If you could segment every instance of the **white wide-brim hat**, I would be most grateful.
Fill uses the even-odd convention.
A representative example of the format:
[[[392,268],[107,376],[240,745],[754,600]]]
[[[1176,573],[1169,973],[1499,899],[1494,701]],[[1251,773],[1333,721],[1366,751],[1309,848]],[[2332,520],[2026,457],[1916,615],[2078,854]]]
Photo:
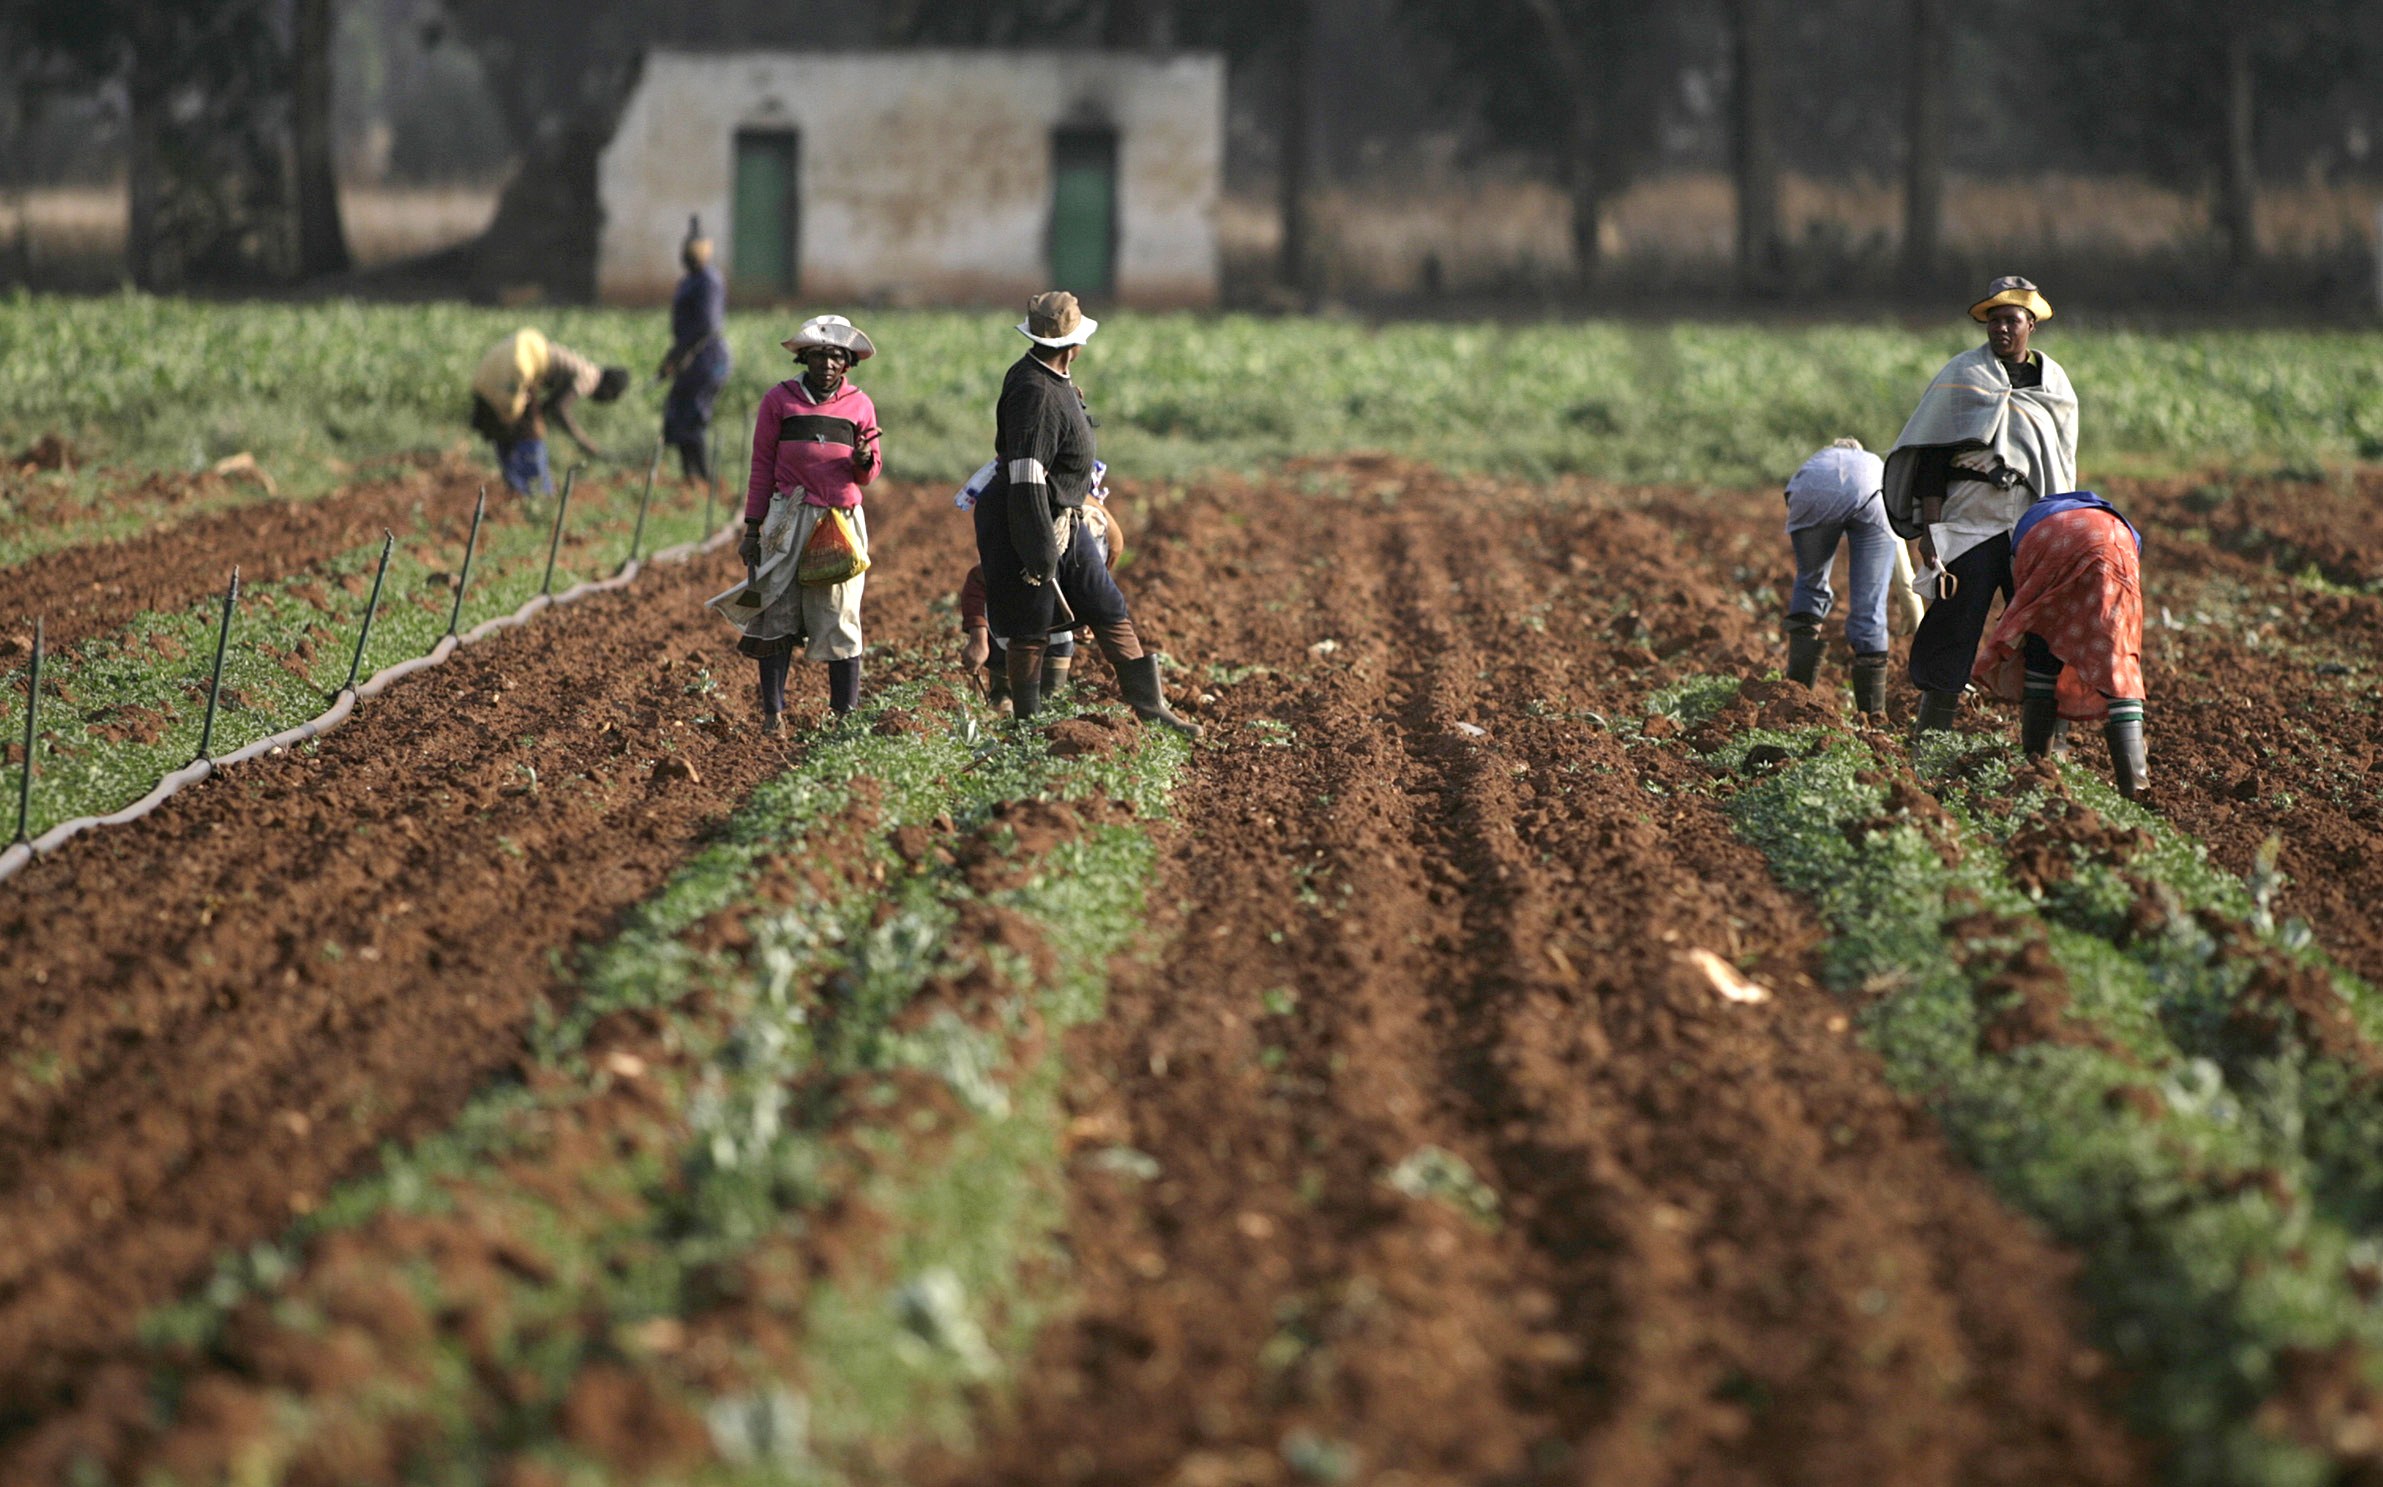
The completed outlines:
[[[805,350],[817,347],[829,347],[845,350],[856,364],[874,355],[873,342],[845,317],[831,314],[816,316],[804,322],[793,337],[781,342],[782,347],[799,356]]]
[[[1017,325],[1016,330],[1039,345],[1052,348],[1061,348],[1085,344],[1098,328],[1098,320],[1082,314],[1077,298],[1067,291],[1052,290],[1036,296],[1029,303],[1028,318]]]

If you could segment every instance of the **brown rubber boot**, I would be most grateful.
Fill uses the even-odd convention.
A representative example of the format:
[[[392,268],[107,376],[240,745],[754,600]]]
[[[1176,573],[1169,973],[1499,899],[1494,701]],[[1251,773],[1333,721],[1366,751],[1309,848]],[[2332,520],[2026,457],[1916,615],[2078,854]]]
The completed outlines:
[[[1067,690],[1071,683],[1073,656],[1054,656],[1046,653],[1042,670],[1041,691],[1044,698],[1056,700]]]
[[[1040,680],[1045,648],[1041,642],[1029,643],[1013,639],[1008,646],[1006,667],[1013,717],[1020,722],[1029,719],[1040,709]]]

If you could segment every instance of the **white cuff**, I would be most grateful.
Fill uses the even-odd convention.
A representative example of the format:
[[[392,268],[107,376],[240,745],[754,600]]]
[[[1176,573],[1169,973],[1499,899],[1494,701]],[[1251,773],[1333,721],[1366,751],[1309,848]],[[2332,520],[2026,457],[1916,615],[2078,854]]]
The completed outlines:
[[[1028,457],[1009,461],[1007,472],[1008,481],[1015,484],[1048,484],[1048,474],[1042,462]]]

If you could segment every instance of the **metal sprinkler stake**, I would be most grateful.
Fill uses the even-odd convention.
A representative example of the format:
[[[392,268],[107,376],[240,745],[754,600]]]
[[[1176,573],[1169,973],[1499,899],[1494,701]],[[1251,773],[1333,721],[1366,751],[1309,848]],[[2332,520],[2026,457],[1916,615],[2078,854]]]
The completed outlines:
[[[219,703],[221,678],[228,647],[228,635],[240,587],[239,569],[235,566],[225,595],[207,707],[200,741],[193,763],[208,758]]]
[[[559,545],[577,471],[582,465],[575,464],[568,469],[558,503],[558,507],[550,541],[550,548],[541,589],[541,595],[550,595]]]
[[[393,549],[394,540],[393,531],[385,530],[385,541],[355,650],[350,673],[339,693],[352,692],[356,686]]]
[[[719,488],[719,478],[717,456],[717,424],[707,429],[707,467],[706,497],[703,527],[698,540],[708,537],[714,529],[713,515]]]
[[[28,826],[37,731],[37,720],[40,680],[45,644],[44,620],[37,617],[31,660],[24,748],[20,781],[19,806],[15,844],[28,842]]]
[[[653,490],[664,448],[662,441],[657,438],[636,517],[629,562],[635,563],[641,555],[642,535]]]
[[[477,538],[485,512],[486,490],[484,484],[480,489],[462,567],[458,579],[455,598],[447,636],[452,637],[456,635],[476,549]]]

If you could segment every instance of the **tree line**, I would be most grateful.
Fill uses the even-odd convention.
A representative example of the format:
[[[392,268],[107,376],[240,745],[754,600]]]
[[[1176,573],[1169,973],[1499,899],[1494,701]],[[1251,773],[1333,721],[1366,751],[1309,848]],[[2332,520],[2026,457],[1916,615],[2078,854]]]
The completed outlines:
[[[1283,230],[1276,276],[1294,291],[1313,287],[1318,77],[1332,67],[1330,11],[1359,6],[1386,19],[1429,66],[1429,94],[1414,105],[1455,118],[1484,147],[1535,159],[1568,196],[1574,271],[1584,285],[1599,279],[1601,231],[1618,196],[1661,159],[1666,133],[1691,106],[1719,111],[1736,202],[1735,276],[1747,295],[1776,292],[1794,250],[1782,223],[1785,172],[1887,174],[1901,184],[1900,270],[1911,285],[1930,283],[1941,259],[1947,175],[2040,169],[2050,162],[2151,178],[2203,195],[2224,261],[2243,268],[2260,256],[2255,216],[2262,179],[2320,169],[2371,169],[2364,142],[2383,83],[2383,7],[2366,0],[2107,0],[2055,8],[2012,0],[1463,0],[884,0],[869,8],[770,0],[423,0],[418,25],[477,57],[521,162],[490,232],[518,236],[587,210],[594,158],[649,46],[1063,46],[1220,49],[1243,77],[1263,78]],[[0,9],[0,51],[18,97],[118,95],[125,101],[129,274],[146,288],[318,278],[347,269],[331,142],[333,0],[15,0]]]

